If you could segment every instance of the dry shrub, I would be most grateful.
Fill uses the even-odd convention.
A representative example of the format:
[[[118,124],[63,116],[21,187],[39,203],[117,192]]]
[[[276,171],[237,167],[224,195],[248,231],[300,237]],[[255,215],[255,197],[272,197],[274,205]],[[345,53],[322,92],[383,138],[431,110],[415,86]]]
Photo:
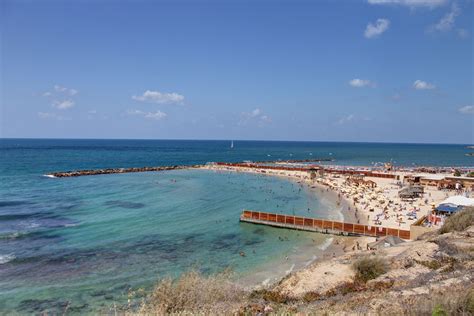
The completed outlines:
[[[252,292],[250,296],[251,299],[262,299],[266,301],[271,302],[282,304],[290,303],[295,301],[295,299],[278,291],[274,291],[265,289],[260,289]]]
[[[340,294],[344,295],[357,292],[364,291],[367,289],[365,282],[360,279],[358,279],[354,282],[345,282],[328,291],[325,293],[327,297],[329,297]]]
[[[178,279],[174,280],[168,278],[160,281],[149,296],[144,300],[137,313],[143,315],[182,314],[215,314],[213,315],[234,313],[243,301],[245,297],[245,293],[243,289],[230,281],[230,272],[227,271],[222,273],[210,276],[204,276],[195,270],[182,274]]]
[[[448,315],[474,315],[474,289],[471,285],[468,289],[462,288],[455,290],[454,289],[445,291],[442,293],[432,293],[427,297],[420,297],[414,301],[407,304],[403,304],[402,308],[404,315],[433,315],[437,316]]]
[[[428,268],[433,270],[437,270],[443,267],[445,268],[450,267],[454,268],[454,266],[457,262],[457,261],[454,257],[444,256],[445,257],[440,257],[436,259],[424,261],[414,259],[415,262]]]
[[[313,291],[309,292],[306,292],[303,297],[303,301],[307,303],[313,302],[319,300],[323,297],[320,293]]]
[[[444,224],[440,230],[440,234],[456,231],[462,231],[472,225],[474,225],[474,207],[467,207],[462,210],[447,218]]]
[[[366,255],[358,259],[354,262],[352,266],[356,273],[355,280],[358,281],[366,282],[370,280],[374,279],[388,271],[388,265],[385,259],[381,257],[377,256]]]

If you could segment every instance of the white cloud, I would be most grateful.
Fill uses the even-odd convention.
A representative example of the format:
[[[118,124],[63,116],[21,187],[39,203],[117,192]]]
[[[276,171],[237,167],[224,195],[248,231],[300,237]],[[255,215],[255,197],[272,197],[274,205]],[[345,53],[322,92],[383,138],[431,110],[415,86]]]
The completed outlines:
[[[365,122],[373,120],[370,117],[352,114],[348,114],[348,115],[341,117],[337,122],[336,120],[336,124],[341,125],[352,122]]]
[[[356,78],[349,81],[349,85],[350,85],[353,87],[359,88],[366,87],[376,87],[376,83],[369,80]]]
[[[42,112],[38,112],[38,117],[41,119],[58,120],[69,120],[69,119],[59,115],[55,113]]]
[[[262,110],[258,108],[255,109],[249,112],[242,112],[241,114],[240,121],[237,123],[240,125],[245,125],[250,122],[252,122],[256,123],[260,126],[262,126],[266,123],[271,123],[272,121],[271,117],[267,116],[269,115],[264,114]]]
[[[75,102],[69,99],[67,100],[59,101],[55,100],[53,101],[52,106],[58,109],[62,109],[61,110],[70,108],[74,106],[75,104]]]
[[[465,114],[474,114],[474,105],[468,105],[463,107],[462,107],[458,109],[459,112]]]
[[[398,101],[402,99],[402,95],[399,93],[395,93],[395,94],[391,96],[391,99],[394,101]]]
[[[460,38],[464,39],[469,37],[469,31],[465,29],[464,29],[461,28],[457,30],[457,33]]]
[[[381,5],[397,5],[406,6],[411,8],[420,7],[426,7],[433,8],[439,6],[445,5],[448,1],[449,0],[368,0],[369,5],[370,4]]]
[[[135,109],[131,109],[126,112],[127,115],[132,115],[141,116],[148,119],[159,120],[160,120],[166,117],[168,115],[167,114],[158,110],[154,112],[147,112],[140,110]]]
[[[72,88],[68,88],[60,85],[54,85],[52,91],[47,91],[42,94],[43,97],[47,97],[51,99],[51,105],[55,108],[63,110],[73,107],[75,103],[72,99],[78,92],[78,90]]]
[[[451,11],[447,13],[442,17],[438,23],[433,26],[433,30],[444,32],[449,31],[453,28],[455,21],[456,17],[460,15],[461,12],[459,8],[456,3],[453,3],[451,7]]]
[[[59,93],[63,93],[71,96],[75,95],[79,92],[77,90],[72,88],[68,88],[58,85],[54,85],[54,90]]]
[[[418,90],[428,90],[435,89],[436,87],[435,85],[421,80],[417,80],[413,83],[413,87]]]
[[[63,92],[68,88],[63,87],[59,85],[54,85],[54,90],[58,92]]]
[[[128,110],[126,112],[127,115],[144,115],[145,112],[140,110],[132,109]]]
[[[369,23],[368,23],[364,33],[364,36],[369,39],[378,37],[388,29],[390,25],[390,21],[388,19],[380,18],[376,20],[375,24]]]
[[[149,112],[145,114],[145,118],[157,120],[159,120],[166,117],[167,115],[167,114],[158,110],[155,112]]]
[[[184,100],[184,96],[177,93],[163,93],[158,91],[154,91],[146,90],[142,95],[136,96],[137,95],[132,96],[132,99],[143,102],[147,102],[161,104],[181,104]]]
[[[252,117],[256,117],[261,114],[261,110],[257,108],[255,109],[249,113],[249,116]]]
[[[354,114],[350,114],[346,116],[345,116],[340,119],[339,119],[337,123],[342,125],[343,124],[353,121],[355,119],[355,115]]]

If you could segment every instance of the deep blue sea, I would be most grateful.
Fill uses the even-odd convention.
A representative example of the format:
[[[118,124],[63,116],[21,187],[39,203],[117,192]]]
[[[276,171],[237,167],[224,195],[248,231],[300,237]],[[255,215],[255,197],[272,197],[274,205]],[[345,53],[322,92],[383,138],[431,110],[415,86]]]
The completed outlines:
[[[238,218],[243,209],[302,214],[332,218],[342,216],[321,193],[286,179],[257,175],[196,170],[106,175],[55,179],[43,177],[48,172],[84,169],[193,164],[200,164],[212,161],[225,161],[333,158],[335,164],[362,165],[391,161],[398,165],[474,166],[474,158],[464,155],[471,151],[464,145],[437,145],[298,142],[234,141],[234,148],[230,149],[230,141],[122,140],[66,140],[0,139],[0,313],[37,313],[45,311],[60,313],[67,307],[70,313],[84,313],[105,311],[115,304],[125,304],[128,291],[140,288],[149,288],[163,276],[175,276],[193,267],[207,274],[231,267],[239,278],[260,282],[288,271],[315,256],[328,239],[323,236],[239,223]],[[243,250],[245,257],[239,255]]]

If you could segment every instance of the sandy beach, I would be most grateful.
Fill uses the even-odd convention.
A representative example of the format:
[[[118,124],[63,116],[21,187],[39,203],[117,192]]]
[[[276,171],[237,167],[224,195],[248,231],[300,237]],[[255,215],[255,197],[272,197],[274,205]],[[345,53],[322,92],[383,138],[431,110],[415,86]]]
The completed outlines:
[[[201,168],[213,170],[244,172],[283,177],[295,180],[308,186],[313,190],[328,199],[337,206],[334,215],[341,213],[345,222],[356,223],[393,228],[406,229],[421,217],[426,215],[432,210],[433,205],[437,205],[450,196],[457,195],[454,190],[448,191],[440,190],[436,187],[426,186],[423,196],[415,200],[407,201],[400,198],[398,193],[403,185],[399,180],[374,177],[365,177],[364,179],[368,184],[356,184],[352,181],[350,176],[328,173],[321,177],[311,178],[307,171],[276,170],[251,167],[240,167],[216,165],[207,165]],[[406,171],[398,171],[394,174],[402,179],[412,173]]]

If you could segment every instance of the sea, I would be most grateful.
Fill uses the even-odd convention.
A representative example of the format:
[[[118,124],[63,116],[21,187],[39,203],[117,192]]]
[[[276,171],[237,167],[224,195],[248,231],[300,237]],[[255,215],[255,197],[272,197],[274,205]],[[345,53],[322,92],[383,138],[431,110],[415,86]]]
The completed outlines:
[[[0,314],[63,313],[81,314],[107,312],[127,304],[130,293],[149,290],[161,279],[168,277],[175,278],[185,271],[196,270],[206,275],[230,269],[236,280],[246,280],[245,286],[268,284],[290,272],[306,265],[321,255],[321,251],[330,244],[330,237],[313,233],[290,231],[238,222],[243,209],[339,219],[342,215],[340,209],[322,192],[288,179],[261,175],[190,169],[169,171],[88,176],[73,178],[51,178],[44,176],[50,172],[87,169],[202,164],[216,161],[237,162],[247,160],[253,161],[321,159],[333,159],[328,164],[368,166],[389,161],[400,166],[474,166],[474,157],[465,155],[473,150],[464,145],[403,144],[322,142],[233,141],[233,149],[230,141],[161,140],[22,139],[0,139]]]

